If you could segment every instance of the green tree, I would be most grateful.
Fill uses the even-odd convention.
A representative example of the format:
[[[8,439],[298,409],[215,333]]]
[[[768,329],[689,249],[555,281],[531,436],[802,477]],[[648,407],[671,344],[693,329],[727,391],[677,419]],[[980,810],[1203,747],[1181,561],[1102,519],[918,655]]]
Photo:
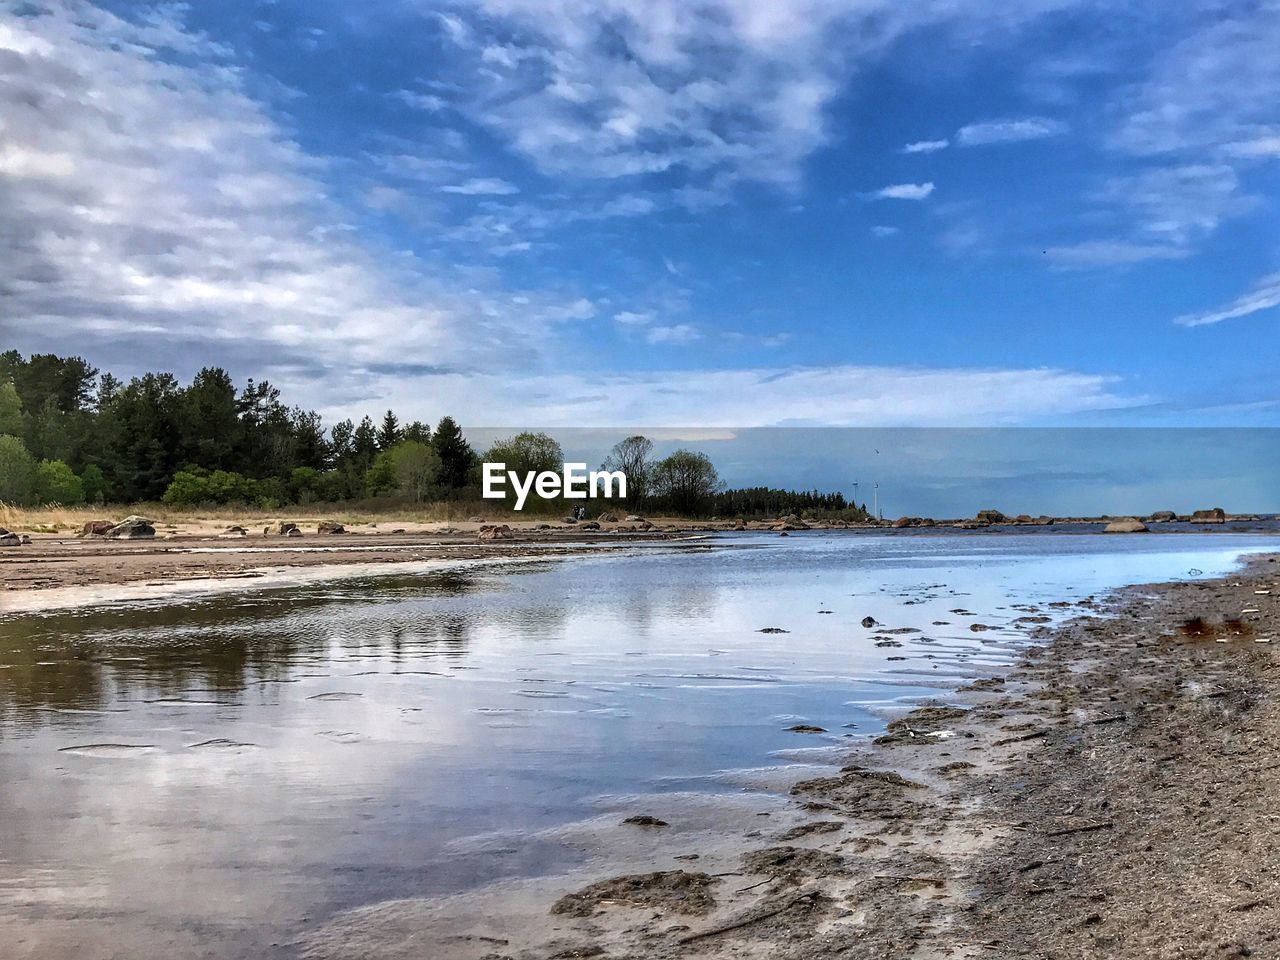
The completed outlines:
[[[420,421],[414,421],[404,428],[403,435],[403,439],[425,444],[431,443],[431,429],[428,425]]]
[[[437,482],[441,471],[441,463],[438,455],[429,444],[407,439],[388,451],[398,489],[419,504],[425,500]]]
[[[22,505],[30,504],[35,497],[37,463],[20,439],[11,435],[0,436],[0,502]]]
[[[96,464],[90,463],[84,467],[80,475],[81,482],[85,497],[85,502],[99,504],[105,503],[109,494],[109,487],[103,471]]]
[[[182,441],[178,453],[181,460],[210,469],[231,469],[237,466],[237,453],[241,443],[241,425],[237,394],[230,375],[222,368],[207,367],[200,370],[178,397],[175,412],[175,425],[180,432]]]
[[[495,443],[483,457],[484,462],[504,463],[504,469],[522,475],[549,471],[559,473],[563,468],[563,453],[559,443],[555,439],[544,433],[523,432],[510,438]],[[507,489],[507,500],[514,502],[516,495],[508,484]],[[541,500],[535,492],[529,495],[530,500]]]
[[[456,490],[465,486],[477,458],[469,443],[465,440],[460,427],[452,417],[446,416],[440,420],[431,441],[432,445],[441,461],[440,483],[445,487]]]
[[[35,483],[36,500],[41,503],[55,503],[68,506],[82,504],[85,500],[85,491],[81,480],[64,461],[45,459],[36,468]]]
[[[398,419],[392,410],[387,410],[378,431],[377,439],[378,449],[385,451],[390,449],[402,440],[402,432],[400,428]]]
[[[723,486],[713,464],[705,454],[681,449],[655,464],[652,476],[652,491],[665,507],[679,514],[690,516],[704,515],[708,511],[715,495]]]
[[[7,435],[20,436],[24,430],[23,406],[15,386],[11,380],[0,381],[0,435]]]
[[[352,437],[352,460],[362,472],[369,468],[378,450],[377,432],[370,417],[365,416],[355,430]]]
[[[168,485],[180,460],[178,449],[181,437],[177,425],[179,390],[177,379],[170,374],[149,373],[133,380],[112,399],[110,406],[111,437],[106,457],[113,490],[126,502],[159,499]]]
[[[370,496],[374,497],[385,496],[395,492],[398,488],[398,484],[392,450],[383,450],[376,455],[364,478],[365,492]]]

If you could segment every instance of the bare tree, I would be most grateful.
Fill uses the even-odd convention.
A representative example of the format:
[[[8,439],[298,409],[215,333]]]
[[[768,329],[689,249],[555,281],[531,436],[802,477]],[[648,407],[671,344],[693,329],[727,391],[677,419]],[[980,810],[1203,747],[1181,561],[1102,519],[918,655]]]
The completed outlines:
[[[627,476],[627,502],[641,504],[649,494],[654,464],[653,455],[653,443],[647,438],[641,435],[633,435],[617,443],[603,463],[601,469],[607,471],[621,471]]]

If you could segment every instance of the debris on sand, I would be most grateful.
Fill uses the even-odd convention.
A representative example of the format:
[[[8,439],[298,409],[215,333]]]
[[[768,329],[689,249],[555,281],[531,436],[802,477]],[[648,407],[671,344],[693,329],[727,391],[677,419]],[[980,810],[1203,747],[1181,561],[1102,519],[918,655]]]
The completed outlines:
[[[551,908],[551,914],[575,917],[589,917],[599,908],[609,906],[656,909],[687,915],[700,915],[708,912],[716,905],[709,889],[720,880],[705,873],[674,870],[621,876],[598,882],[560,898]]]
[[[670,826],[668,822],[659,818],[649,815],[636,815],[625,818],[622,822],[623,825],[632,825],[646,827],[665,827]]]

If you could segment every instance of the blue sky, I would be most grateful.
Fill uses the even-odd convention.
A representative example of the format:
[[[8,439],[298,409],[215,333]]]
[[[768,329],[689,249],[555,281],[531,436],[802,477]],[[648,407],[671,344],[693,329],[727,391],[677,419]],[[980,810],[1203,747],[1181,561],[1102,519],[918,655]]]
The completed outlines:
[[[489,425],[1277,425],[1276,332],[1280,306],[1280,56],[1280,3],[1206,2],[805,0],[467,0],[455,3],[226,0],[192,5],[0,3],[0,335],[19,349],[77,352],[122,373],[223,363],[239,377],[265,377],[331,417],[395,407],[404,416]]]

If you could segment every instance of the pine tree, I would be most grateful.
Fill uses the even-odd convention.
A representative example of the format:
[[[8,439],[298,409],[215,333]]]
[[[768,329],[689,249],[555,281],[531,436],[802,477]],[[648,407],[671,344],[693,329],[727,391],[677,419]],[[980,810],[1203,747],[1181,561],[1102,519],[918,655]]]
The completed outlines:
[[[469,473],[476,460],[475,454],[463,435],[460,427],[451,417],[445,416],[440,421],[431,442],[441,462],[440,483],[447,488],[457,489],[466,485]]]
[[[377,434],[377,442],[379,450],[387,450],[396,445],[402,438],[402,434],[398,420],[392,410],[387,410]]]

